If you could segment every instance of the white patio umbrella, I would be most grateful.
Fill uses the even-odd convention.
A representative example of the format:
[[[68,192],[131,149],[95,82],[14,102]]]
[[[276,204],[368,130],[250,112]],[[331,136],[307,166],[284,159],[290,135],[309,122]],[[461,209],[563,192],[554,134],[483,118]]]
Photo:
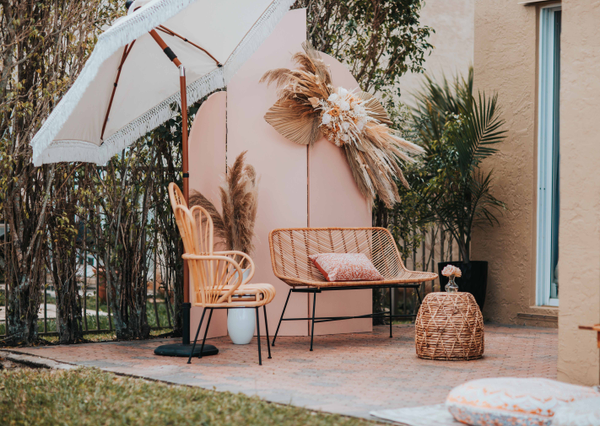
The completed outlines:
[[[236,72],[260,45],[293,4],[295,0],[136,0],[129,7],[127,16],[120,18],[98,38],[98,42],[79,76],[31,141],[34,164],[79,161],[104,164],[113,156],[145,134],[174,116],[171,104],[177,103],[186,105],[182,110],[183,123],[187,122],[187,107],[217,89],[225,87]],[[188,198],[187,126],[183,126],[183,193]],[[185,273],[184,300],[188,302],[189,282]]]
[[[270,33],[292,4],[294,0],[136,0],[130,8],[127,16],[119,19],[100,36],[94,50],[78,78],[48,118],[32,141],[34,165],[75,160],[103,165],[114,155],[143,135],[172,117],[171,103],[180,102],[179,73],[161,49],[168,46],[167,54],[174,54],[186,70],[188,106],[212,91],[225,87],[235,73]]]

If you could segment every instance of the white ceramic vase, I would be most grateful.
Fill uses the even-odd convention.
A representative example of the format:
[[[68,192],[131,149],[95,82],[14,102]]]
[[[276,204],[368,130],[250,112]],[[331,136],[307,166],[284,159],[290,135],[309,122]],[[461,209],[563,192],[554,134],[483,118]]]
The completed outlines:
[[[234,344],[249,344],[253,337],[256,323],[255,312],[255,308],[236,308],[232,309],[228,309],[227,325],[229,337]],[[243,273],[243,279],[246,279],[251,270],[245,269]]]

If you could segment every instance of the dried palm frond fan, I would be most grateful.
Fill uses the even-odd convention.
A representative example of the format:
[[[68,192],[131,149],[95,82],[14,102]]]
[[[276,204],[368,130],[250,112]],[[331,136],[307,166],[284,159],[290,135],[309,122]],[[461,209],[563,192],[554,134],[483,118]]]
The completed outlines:
[[[394,177],[398,179],[408,188],[408,184],[400,167],[400,161],[411,162],[415,161],[411,155],[422,153],[422,148],[400,137],[398,132],[388,127],[391,122],[385,110],[379,101],[368,93],[360,91],[349,91],[341,87],[334,88],[330,72],[317,51],[306,43],[302,45],[306,53],[299,52],[293,55],[292,60],[298,64],[300,68],[292,70],[284,68],[271,70],[264,74],[260,81],[277,84],[279,100],[265,113],[265,120],[283,136],[301,145],[308,145],[314,143],[323,134],[328,140],[344,150],[354,178],[362,194],[371,200],[377,196],[390,208],[400,200]]]
[[[218,210],[205,196],[197,191],[192,191],[189,200],[190,206],[198,205],[204,208],[210,215],[213,221],[214,235],[225,243],[226,249],[240,251],[250,255],[254,249],[252,240],[254,235],[254,227],[256,218],[258,202],[258,181],[254,167],[244,162],[247,151],[243,151],[236,159],[233,165],[228,168],[224,183],[220,188],[222,208],[222,215]]]

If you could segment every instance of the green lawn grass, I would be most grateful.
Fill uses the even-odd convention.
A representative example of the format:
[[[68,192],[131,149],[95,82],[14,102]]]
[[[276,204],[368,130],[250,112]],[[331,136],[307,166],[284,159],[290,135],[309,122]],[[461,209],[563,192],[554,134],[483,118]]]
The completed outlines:
[[[227,392],[217,392],[193,387],[179,386],[120,376],[94,369],[84,368],[70,371],[25,369],[0,371],[0,417],[2,425],[192,425],[335,425],[362,426],[378,424],[367,420],[317,412],[292,406],[269,403],[258,398]]]

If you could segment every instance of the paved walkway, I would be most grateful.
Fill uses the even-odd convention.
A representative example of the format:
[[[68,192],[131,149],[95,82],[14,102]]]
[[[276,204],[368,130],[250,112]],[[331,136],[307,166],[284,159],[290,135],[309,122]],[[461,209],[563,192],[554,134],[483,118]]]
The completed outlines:
[[[416,357],[414,346],[414,327],[409,325],[395,326],[393,339],[389,338],[387,326],[375,327],[374,333],[321,336],[316,336],[314,352],[309,352],[309,337],[278,337],[271,361],[266,358],[266,348],[263,343],[263,366],[258,366],[256,341],[244,346],[232,345],[227,338],[210,339],[210,343],[216,345],[220,351],[220,355],[193,360],[192,365],[187,365],[185,359],[154,356],[152,349],[172,339],[126,342],[115,342],[19,349],[20,352],[37,355],[59,361],[84,366],[93,366],[105,370],[175,383],[199,386],[220,391],[242,392],[249,395],[256,395],[271,401],[366,418],[370,410],[398,408],[443,403],[448,392],[454,387],[470,379],[506,376],[556,378],[557,348],[557,331],[553,329],[510,327],[486,325],[486,346],[484,359],[467,362],[448,362],[421,360]]]

